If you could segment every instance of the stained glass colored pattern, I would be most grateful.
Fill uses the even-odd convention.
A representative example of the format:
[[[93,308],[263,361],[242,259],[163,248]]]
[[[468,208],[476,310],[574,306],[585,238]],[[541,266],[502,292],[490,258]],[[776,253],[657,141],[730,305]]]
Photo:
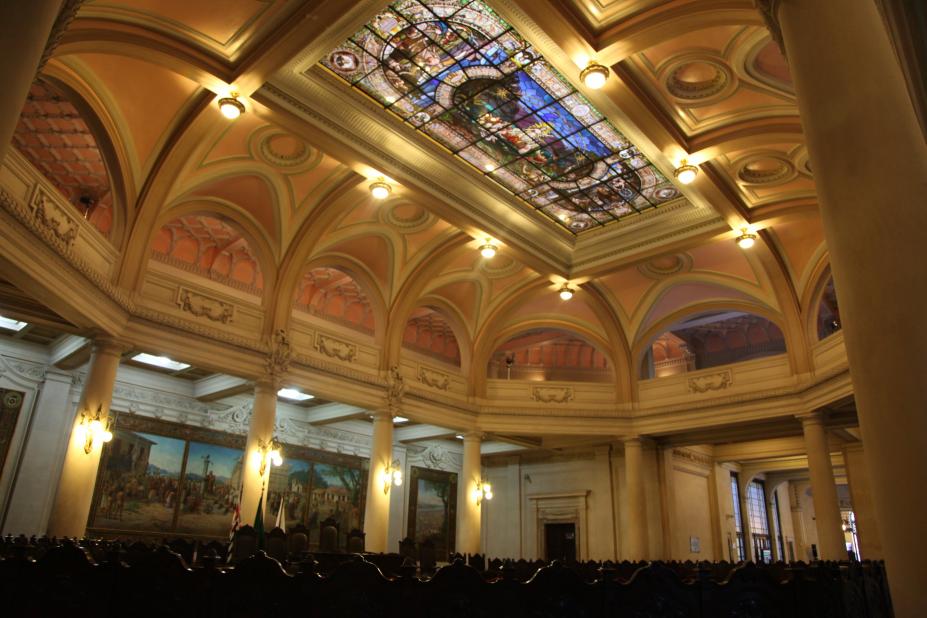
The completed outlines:
[[[615,128],[532,47],[511,26],[479,0],[399,0],[321,61],[328,69],[552,219],[574,232],[600,226],[677,198],[680,191]]]

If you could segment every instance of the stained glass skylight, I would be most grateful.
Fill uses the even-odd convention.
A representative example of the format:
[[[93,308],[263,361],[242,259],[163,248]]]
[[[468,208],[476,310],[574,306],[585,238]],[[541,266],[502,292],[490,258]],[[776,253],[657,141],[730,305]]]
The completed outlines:
[[[399,0],[321,61],[328,69],[537,209],[574,233],[604,225],[678,197],[680,193],[670,181],[525,40],[512,27],[480,0]]]

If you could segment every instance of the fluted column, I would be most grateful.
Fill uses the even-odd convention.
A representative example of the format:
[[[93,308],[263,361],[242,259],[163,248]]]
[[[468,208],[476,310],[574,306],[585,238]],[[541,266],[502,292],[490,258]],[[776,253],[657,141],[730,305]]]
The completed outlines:
[[[823,422],[823,416],[819,411],[801,417],[808,460],[816,527],[818,535],[819,557],[823,560],[846,560],[847,556],[836,488],[826,431]]]
[[[856,403],[895,610],[898,616],[927,616],[927,596],[922,593],[927,576],[927,535],[923,535],[923,515],[927,510],[927,494],[917,489],[927,485],[927,420],[926,355],[910,351],[927,340],[927,323],[922,316],[927,297],[927,271],[924,267],[924,234],[927,218],[927,149],[894,48],[875,0],[763,0],[780,30],[794,85],[816,185],[837,294]]]
[[[257,513],[257,507],[263,491],[266,497],[266,487],[272,464],[266,461],[266,452],[274,437],[277,398],[276,393],[276,385],[272,379],[263,379],[256,383],[254,389],[254,398],[248,433],[246,438],[245,455],[242,467],[242,489],[240,504],[241,520],[243,524],[253,524]],[[262,464],[264,469],[261,475]]]
[[[385,552],[389,551],[387,546],[391,484],[383,475],[389,471],[392,461],[393,423],[393,414],[388,410],[381,410],[373,413],[373,432],[370,457],[364,522],[365,542],[365,549],[370,552]]]
[[[55,20],[63,0],[33,0],[26,2],[0,2],[0,81],[3,85],[3,93],[0,97],[0,162],[4,158],[30,87],[33,82]]]
[[[626,497],[628,512],[627,532],[628,538],[625,547],[626,559],[634,561],[648,559],[648,550],[646,520],[646,507],[643,482],[642,449],[642,442],[640,438],[636,437],[624,440]]]
[[[102,448],[101,443],[93,443],[87,453],[87,420],[98,413],[102,419],[108,418],[120,358],[124,348],[111,340],[98,340],[94,344],[90,365],[76,414],[73,418],[72,427],[54,503],[49,519],[48,534],[52,536],[82,537],[86,530]]]
[[[464,434],[463,445],[463,456],[457,512],[457,534],[456,551],[463,554],[476,554],[480,552],[481,534],[481,519],[482,503],[478,504],[477,494],[481,479],[481,434],[472,432]]]

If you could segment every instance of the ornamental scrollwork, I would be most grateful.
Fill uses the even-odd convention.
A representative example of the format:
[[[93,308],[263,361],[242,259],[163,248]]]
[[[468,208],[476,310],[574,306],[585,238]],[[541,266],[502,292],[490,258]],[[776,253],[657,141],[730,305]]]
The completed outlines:
[[[315,350],[331,358],[335,358],[345,362],[352,362],[356,359],[357,353],[357,347],[353,344],[343,341],[318,333],[317,333],[314,345]]]
[[[726,389],[733,384],[732,373],[728,370],[720,372],[701,376],[692,377],[688,379],[688,389],[690,393],[705,393],[709,391],[716,391]]]
[[[419,381],[425,385],[439,390],[448,391],[450,384],[450,377],[446,374],[428,369],[424,367],[419,367]]]
[[[566,403],[573,400],[574,396],[574,392],[572,387],[533,387],[531,394],[531,398],[535,401],[543,403]]]
[[[201,294],[182,287],[178,289],[177,303],[181,310],[189,313],[196,317],[204,317],[212,321],[227,324],[233,320],[235,307],[231,304],[212,297]]]

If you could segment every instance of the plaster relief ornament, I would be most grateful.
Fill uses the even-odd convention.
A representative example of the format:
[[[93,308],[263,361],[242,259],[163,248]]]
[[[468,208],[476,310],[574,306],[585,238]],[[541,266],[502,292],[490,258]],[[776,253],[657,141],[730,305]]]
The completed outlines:
[[[439,372],[430,370],[420,366],[419,377],[419,381],[427,386],[441,390],[446,391],[449,389],[450,381],[450,377],[446,374]]]
[[[398,366],[392,366],[389,370],[387,378],[387,400],[391,411],[400,405],[405,391],[405,385],[403,377]]]
[[[357,350],[356,345],[321,334],[317,334],[314,347],[317,351],[331,358],[335,358],[345,362],[353,362],[356,358]]]
[[[573,233],[601,226],[682,196],[675,186],[526,40],[481,0],[398,0],[374,18],[369,24],[326,56],[321,65],[435,141],[547,217]]]
[[[542,403],[567,403],[573,400],[574,393],[572,387],[534,387],[532,390],[532,399]]]
[[[55,238],[66,246],[72,245],[78,235],[79,224],[74,220],[62,209],[53,202],[42,192],[38,192],[34,200],[34,217],[36,222],[50,232]]]
[[[724,390],[732,385],[733,381],[731,372],[727,370],[722,372],[689,378],[688,383],[689,392],[694,393],[704,393],[710,391]]]
[[[291,347],[285,331],[281,329],[275,332],[270,347],[270,352],[266,360],[266,373],[276,382],[282,379],[288,371],[292,356]]]
[[[209,320],[226,324],[231,322],[234,316],[234,305],[208,296],[197,293],[185,288],[179,288],[178,293],[177,303],[183,311],[187,312],[197,317],[205,317]]]

